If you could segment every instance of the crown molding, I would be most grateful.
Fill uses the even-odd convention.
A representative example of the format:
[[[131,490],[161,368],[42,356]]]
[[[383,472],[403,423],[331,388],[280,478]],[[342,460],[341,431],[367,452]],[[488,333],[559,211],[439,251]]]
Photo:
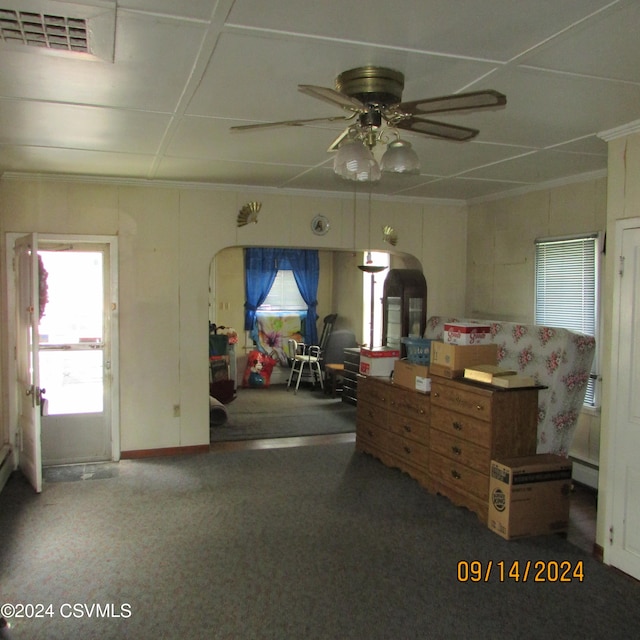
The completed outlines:
[[[103,176],[44,173],[5,172],[0,178],[0,180],[26,181],[35,180],[45,182],[93,184],[115,186],[127,186],[193,190],[235,192],[305,197],[321,197],[330,199],[353,200],[355,192],[333,191],[323,191],[304,189],[266,187],[238,184],[239,185],[219,184],[191,181],[152,180],[139,178],[130,178]],[[459,207],[466,206],[467,202],[462,199],[424,198],[413,196],[394,195],[369,193],[366,187],[359,187],[355,193],[357,200],[370,199],[376,201],[392,202],[423,205],[427,204]]]
[[[640,119],[621,126],[601,132],[597,133],[597,136],[607,142],[640,132]]]
[[[137,178],[122,178],[102,176],[6,172],[0,177],[0,181],[6,180],[21,181],[37,180],[45,182],[59,182],[122,186],[127,186],[175,189],[252,193],[264,195],[278,195],[348,200],[353,200],[354,193],[267,187],[260,187],[249,185],[232,185],[185,181],[153,180]],[[423,198],[412,196],[377,194],[362,190],[356,191],[354,196],[359,200],[370,198],[374,201],[424,205],[461,207],[501,200],[524,195],[528,193],[561,187],[566,185],[607,177],[607,170],[603,169],[533,185],[522,186],[505,192],[472,198],[467,200],[461,199]],[[640,132],[640,120],[637,125]]]

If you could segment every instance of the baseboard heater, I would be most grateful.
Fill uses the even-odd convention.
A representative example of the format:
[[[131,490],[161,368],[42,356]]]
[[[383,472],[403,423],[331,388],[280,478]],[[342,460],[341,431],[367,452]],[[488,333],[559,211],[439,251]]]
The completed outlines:
[[[0,449],[0,491],[2,490],[13,470],[13,463],[12,450],[9,445],[3,445]]]
[[[598,466],[592,463],[573,456],[569,456],[573,463],[573,471],[572,476],[574,481],[596,490],[598,489],[598,484],[599,470]]]

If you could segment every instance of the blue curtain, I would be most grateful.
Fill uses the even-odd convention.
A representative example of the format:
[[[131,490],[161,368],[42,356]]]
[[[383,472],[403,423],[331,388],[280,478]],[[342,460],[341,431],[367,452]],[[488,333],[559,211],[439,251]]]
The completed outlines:
[[[318,343],[318,338],[316,325],[317,317],[317,294],[319,278],[319,259],[317,250],[289,250],[285,249],[286,255],[302,297],[308,306],[307,311],[307,321],[305,324],[305,341],[309,344],[314,345]]]
[[[292,270],[302,297],[308,306],[307,310],[305,328],[305,341],[310,344],[316,344],[318,339],[316,326],[317,316],[317,293],[319,277],[319,259],[317,250],[276,249],[268,248],[247,248],[245,252],[245,267],[246,275],[245,282],[246,292],[245,315],[245,330],[252,331],[255,325],[256,310],[264,301],[275,279],[278,269],[287,270]]]
[[[277,249],[247,248],[245,252],[245,291],[246,295],[245,310],[245,330],[251,331],[255,327],[256,309],[264,302],[277,275]]]

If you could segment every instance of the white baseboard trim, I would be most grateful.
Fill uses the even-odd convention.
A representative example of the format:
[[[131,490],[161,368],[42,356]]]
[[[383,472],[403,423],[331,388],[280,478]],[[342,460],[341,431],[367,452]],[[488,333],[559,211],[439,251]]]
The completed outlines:
[[[3,445],[0,449],[0,490],[1,492],[11,474],[14,469],[12,451],[11,447],[8,445]]]
[[[572,477],[574,481],[592,488],[596,490],[598,489],[598,478],[599,472],[598,468],[588,463],[586,463],[577,459],[572,459],[573,464]]]

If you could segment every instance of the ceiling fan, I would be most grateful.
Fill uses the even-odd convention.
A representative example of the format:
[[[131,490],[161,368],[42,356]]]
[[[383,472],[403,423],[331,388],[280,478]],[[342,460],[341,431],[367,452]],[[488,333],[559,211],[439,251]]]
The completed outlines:
[[[243,125],[230,127],[237,131],[279,126],[301,126],[314,122],[353,121],[329,147],[329,151],[336,151],[345,139],[352,138],[360,139],[371,149],[379,139],[380,130],[385,127],[395,130],[399,129],[447,140],[466,141],[478,136],[479,130],[427,119],[423,116],[431,114],[452,113],[500,107],[506,104],[506,96],[494,90],[478,91],[405,102],[401,100],[404,87],[404,76],[401,72],[386,68],[369,65],[348,70],[338,75],[335,81],[335,89],[312,85],[297,85],[300,92],[347,110],[348,115]]]

